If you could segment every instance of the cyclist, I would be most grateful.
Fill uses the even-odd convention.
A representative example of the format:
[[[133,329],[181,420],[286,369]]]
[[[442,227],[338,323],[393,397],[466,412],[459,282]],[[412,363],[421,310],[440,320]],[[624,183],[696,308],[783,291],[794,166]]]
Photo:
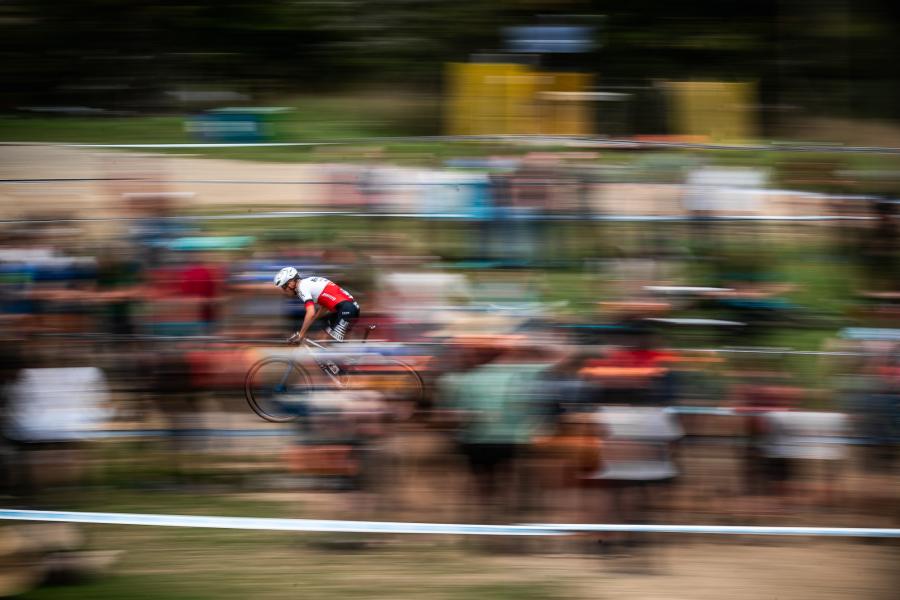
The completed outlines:
[[[300,330],[291,337],[289,341],[303,341],[312,323],[329,312],[325,332],[335,340],[340,342],[344,340],[360,315],[359,305],[348,292],[327,278],[314,276],[302,278],[295,267],[285,267],[274,276],[274,285],[286,293],[297,296],[305,305],[305,315]]]

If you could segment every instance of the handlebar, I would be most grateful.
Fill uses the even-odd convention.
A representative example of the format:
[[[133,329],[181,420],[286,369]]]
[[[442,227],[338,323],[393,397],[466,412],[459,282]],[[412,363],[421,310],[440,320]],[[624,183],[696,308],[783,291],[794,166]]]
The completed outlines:
[[[294,344],[299,345],[303,343],[314,346],[320,349],[324,349],[324,346],[306,337],[301,339],[298,333],[294,333],[285,341],[289,344]],[[371,333],[376,329],[377,325],[369,325],[365,328],[365,332],[361,341],[364,342],[368,339]]]
[[[300,333],[296,333],[290,337],[285,341],[289,344],[295,344],[299,345],[303,343],[314,346],[317,348],[325,349],[323,345],[306,338],[300,338]],[[365,342],[377,326],[375,325],[367,325],[365,334],[363,334],[362,341]]]
[[[296,333],[286,340],[287,344],[299,346],[303,345],[308,346],[312,346],[319,349],[325,349],[324,346],[308,338],[299,338]]]

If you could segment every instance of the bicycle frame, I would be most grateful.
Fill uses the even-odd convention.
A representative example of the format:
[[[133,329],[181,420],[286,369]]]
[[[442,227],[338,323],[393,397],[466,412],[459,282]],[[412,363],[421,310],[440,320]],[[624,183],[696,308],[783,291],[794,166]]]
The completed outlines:
[[[328,349],[323,345],[307,338],[303,340],[304,348],[323,373],[338,387],[343,387],[343,383],[339,377],[342,370],[340,366],[335,362],[319,356],[315,350],[327,351]],[[377,326],[374,325],[369,325],[366,330],[361,342],[366,341],[371,333]]]
[[[327,351],[324,346],[314,341],[306,339],[303,347],[324,374],[338,387],[342,387],[342,383],[338,376],[341,370],[337,363],[331,360],[319,356],[316,350]]]

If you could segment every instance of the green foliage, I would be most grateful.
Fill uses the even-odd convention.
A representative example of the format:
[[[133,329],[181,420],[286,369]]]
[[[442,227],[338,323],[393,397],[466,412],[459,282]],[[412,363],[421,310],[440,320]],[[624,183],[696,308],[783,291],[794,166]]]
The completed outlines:
[[[54,142],[77,143],[183,143],[192,141],[184,129],[184,118],[172,116],[154,117],[103,118],[53,117],[26,117],[6,116],[0,118],[0,140],[7,142]]]
[[[438,91],[446,62],[467,61],[472,54],[504,50],[503,27],[551,22],[587,22],[598,26],[595,51],[559,60],[554,56],[543,57],[547,67],[592,71],[605,83],[674,79],[754,80],[760,82],[763,104],[780,109],[790,105],[827,112],[863,116],[897,117],[898,80],[893,62],[899,46],[890,24],[896,22],[896,6],[887,0],[859,0],[851,11],[847,2],[810,5],[801,2],[700,0],[689,4],[650,0],[626,3],[536,0],[529,2],[411,2],[407,0],[350,0],[313,2],[198,0],[188,3],[151,0],[36,0],[14,0],[0,4],[3,42],[0,46],[0,107],[57,104],[132,110],[177,109],[165,92],[177,89],[214,88],[245,92],[257,97],[265,94],[347,89],[366,84]]]

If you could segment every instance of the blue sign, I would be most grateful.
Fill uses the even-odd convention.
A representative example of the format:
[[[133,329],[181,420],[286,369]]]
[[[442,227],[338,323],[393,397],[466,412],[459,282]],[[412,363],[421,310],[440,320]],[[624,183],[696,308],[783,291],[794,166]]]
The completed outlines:
[[[508,51],[522,53],[584,53],[593,49],[594,28],[587,26],[557,25],[544,25],[540,26],[519,26],[505,28]]]

